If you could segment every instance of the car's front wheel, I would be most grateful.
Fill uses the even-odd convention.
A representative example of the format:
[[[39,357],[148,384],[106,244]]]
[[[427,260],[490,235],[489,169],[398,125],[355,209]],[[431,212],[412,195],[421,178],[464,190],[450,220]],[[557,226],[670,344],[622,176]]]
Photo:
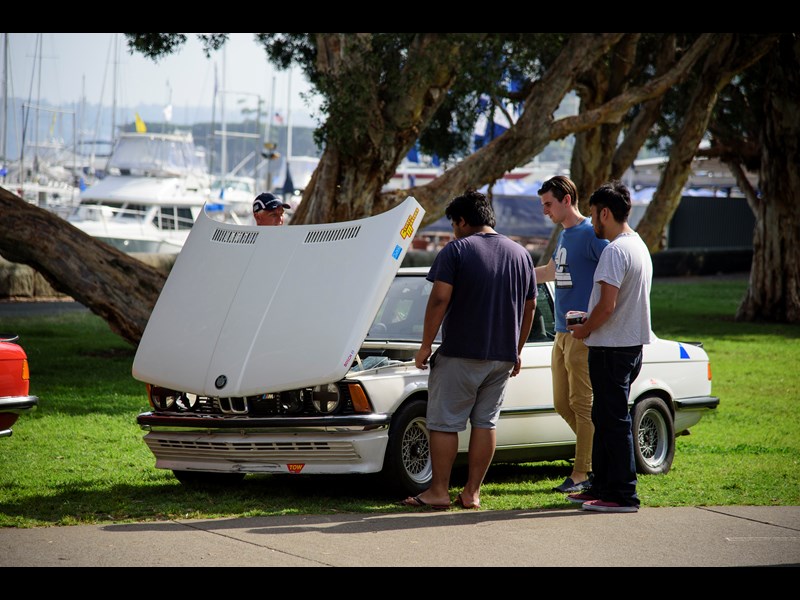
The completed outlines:
[[[636,403],[631,410],[634,451],[637,472],[643,474],[664,474],[670,470],[675,451],[675,442],[673,418],[665,402],[660,398],[653,396],[642,399]]]
[[[184,485],[188,487],[201,486],[224,486],[237,484],[243,480],[245,475],[244,473],[224,473],[195,471],[177,470],[173,470],[174,476]]]
[[[422,399],[414,399],[403,406],[393,415],[390,428],[388,444],[383,467],[383,478],[388,486],[400,492],[415,495],[420,493],[429,487],[432,474],[432,468],[430,454],[430,436],[426,424],[426,401]]]

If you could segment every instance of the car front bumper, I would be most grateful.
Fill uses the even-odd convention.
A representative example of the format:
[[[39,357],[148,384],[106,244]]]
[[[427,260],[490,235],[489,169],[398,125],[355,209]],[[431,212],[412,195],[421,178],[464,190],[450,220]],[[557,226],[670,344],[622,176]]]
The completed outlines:
[[[388,438],[388,428],[370,430],[342,431],[284,432],[280,433],[217,431],[151,431],[143,438],[155,456],[157,468],[176,470],[228,473],[344,474],[353,473],[375,473],[381,471]]]

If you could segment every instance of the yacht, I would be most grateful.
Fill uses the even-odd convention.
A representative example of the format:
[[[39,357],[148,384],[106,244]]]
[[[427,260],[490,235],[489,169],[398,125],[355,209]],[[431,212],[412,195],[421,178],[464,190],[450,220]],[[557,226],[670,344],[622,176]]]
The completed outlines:
[[[79,207],[67,218],[73,225],[96,238],[129,253],[179,253],[197,217],[210,197],[210,177],[189,133],[142,133],[124,133],[119,137],[109,158],[104,177],[81,193]],[[218,200],[212,200],[207,208],[211,216],[224,220],[224,205]]]

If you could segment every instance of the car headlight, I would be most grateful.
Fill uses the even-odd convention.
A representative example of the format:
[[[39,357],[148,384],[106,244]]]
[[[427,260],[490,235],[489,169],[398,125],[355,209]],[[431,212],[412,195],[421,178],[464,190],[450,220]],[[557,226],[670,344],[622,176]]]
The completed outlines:
[[[198,395],[191,393],[180,393],[176,399],[175,403],[176,407],[180,410],[187,411],[193,410],[198,400]]]
[[[322,414],[331,414],[336,411],[339,406],[341,401],[338,386],[332,383],[314,386],[312,389],[312,404],[317,411]]]
[[[148,384],[147,388],[149,400],[151,405],[154,409],[164,411],[168,410],[177,411],[190,411],[194,409],[198,401],[198,395],[190,393],[185,393],[157,386],[153,386]]]
[[[289,391],[280,392],[280,405],[283,410],[290,414],[300,412],[303,407],[303,399],[301,390],[293,390]]]
[[[165,388],[154,386],[147,384],[147,389],[149,401],[152,407],[157,410],[169,410],[175,403],[179,395],[179,392]]]

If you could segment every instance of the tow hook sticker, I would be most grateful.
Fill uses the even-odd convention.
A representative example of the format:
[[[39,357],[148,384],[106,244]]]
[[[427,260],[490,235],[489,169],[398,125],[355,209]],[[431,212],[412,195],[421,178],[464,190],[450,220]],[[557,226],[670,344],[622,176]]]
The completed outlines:
[[[287,468],[290,473],[294,473],[296,474],[301,472],[305,465],[304,464],[287,464]]]

